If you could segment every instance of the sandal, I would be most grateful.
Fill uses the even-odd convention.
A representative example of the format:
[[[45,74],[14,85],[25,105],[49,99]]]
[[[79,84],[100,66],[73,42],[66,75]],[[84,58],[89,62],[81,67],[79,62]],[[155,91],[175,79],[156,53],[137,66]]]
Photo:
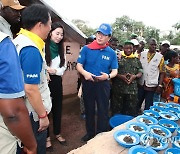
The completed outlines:
[[[46,151],[51,152],[53,152],[53,148],[52,145],[51,140],[52,139],[48,138],[46,140]]]
[[[67,146],[67,142],[66,141],[61,135],[57,135],[56,138],[60,144],[61,144],[65,146]]]

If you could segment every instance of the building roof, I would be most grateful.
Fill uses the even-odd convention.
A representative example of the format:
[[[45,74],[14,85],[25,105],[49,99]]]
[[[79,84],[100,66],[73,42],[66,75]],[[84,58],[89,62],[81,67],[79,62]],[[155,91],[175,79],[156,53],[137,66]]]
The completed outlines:
[[[61,15],[61,10],[57,8],[56,4],[51,2],[54,2],[51,0],[39,0],[44,4],[52,11],[66,24],[73,30],[77,32],[80,36],[84,38],[84,39],[88,37],[80,30],[79,29],[78,27],[66,18],[65,17]],[[77,39],[78,38],[74,39],[77,40]]]
[[[85,44],[87,36],[74,24],[66,18],[64,17],[66,16],[63,16],[61,11],[58,7],[54,2],[53,0],[32,0],[34,1],[30,0],[19,0],[21,4],[28,6],[29,5],[32,3],[37,2],[41,3],[45,5],[52,11],[52,19],[53,21],[57,21],[61,22],[62,25],[65,29],[66,39],[70,41],[74,40],[75,41],[83,45]]]

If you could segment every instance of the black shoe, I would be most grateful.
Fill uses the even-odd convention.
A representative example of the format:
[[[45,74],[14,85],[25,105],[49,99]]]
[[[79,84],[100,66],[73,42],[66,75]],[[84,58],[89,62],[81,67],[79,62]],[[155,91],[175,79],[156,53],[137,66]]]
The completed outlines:
[[[59,134],[56,138],[59,143],[64,146],[67,146],[67,143],[65,139],[60,135]]]
[[[46,151],[49,152],[53,152],[54,151],[52,146],[48,147],[46,147]]]
[[[94,137],[95,136],[91,136],[87,134],[81,138],[81,142],[86,142]]]

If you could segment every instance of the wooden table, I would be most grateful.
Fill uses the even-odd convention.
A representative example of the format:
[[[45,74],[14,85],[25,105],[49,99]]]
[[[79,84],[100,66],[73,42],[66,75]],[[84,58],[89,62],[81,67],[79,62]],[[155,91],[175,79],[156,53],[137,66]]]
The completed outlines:
[[[116,142],[113,136],[114,132],[121,129],[126,129],[126,123],[130,122],[130,121],[129,121],[125,123],[116,127],[112,130],[108,132],[104,132],[100,134],[99,134],[92,139],[87,142],[87,144],[83,145],[83,146],[73,150],[68,153],[69,154],[128,154],[128,149],[121,146]],[[159,154],[163,154],[164,152],[165,151],[161,151],[157,153]],[[131,120],[131,122],[134,122],[137,120],[135,118]],[[168,146],[171,147],[171,145]],[[173,135],[175,135],[174,133]]]

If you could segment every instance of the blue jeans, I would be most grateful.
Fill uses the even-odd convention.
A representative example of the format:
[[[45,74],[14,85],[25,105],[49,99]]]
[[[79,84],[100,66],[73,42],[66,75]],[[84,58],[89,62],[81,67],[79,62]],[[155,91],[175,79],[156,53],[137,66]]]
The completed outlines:
[[[150,106],[154,105],[153,104],[153,99],[155,91],[154,93],[154,91],[150,91],[144,90],[144,88],[140,86],[138,88],[138,105],[139,109],[140,109],[143,102],[145,99],[145,110],[151,109],[150,108]]]
[[[47,130],[46,130],[39,132],[38,133],[39,125],[39,121],[35,122],[31,113],[30,118],[31,122],[34,135],[36,139],[37,143],[37,154],[46,154],[46,142],[47,134]]]
[[[154,94],[153,101],[154,102],[160,102],[161,100],[161,95],[155,92]]]

